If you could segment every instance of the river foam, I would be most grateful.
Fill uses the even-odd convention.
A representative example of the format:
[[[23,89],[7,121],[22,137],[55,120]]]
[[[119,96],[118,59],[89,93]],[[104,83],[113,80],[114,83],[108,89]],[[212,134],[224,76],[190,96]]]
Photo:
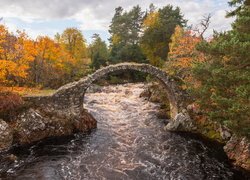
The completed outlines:
[[[62,138],[51,138],[47,140],[41,141],[31,146],[24,148],[20,148],[13,151],[19,158],[15,163],[2,169],[2,178],[19,179],[79,179],[94,180],[99,179],[118,180],[122,179],[155,180],[176,180],[185,179],[190,180],[213,179],[233,179],[234,173],[224,158],[216,155],[221,153],[208,146],[200,140],[188,136],[164,131],[165,120],[158,119],[156,115],[159,107],[158,105],[147,101],[138,97],[144,88],[144,84],[125,84],[127,85],[107,86],[102,88],[101,92],[91,93],[86,93],[85,98],[84,107],[98,120],[98,128],[87,134],[75,134],[74,136]]]

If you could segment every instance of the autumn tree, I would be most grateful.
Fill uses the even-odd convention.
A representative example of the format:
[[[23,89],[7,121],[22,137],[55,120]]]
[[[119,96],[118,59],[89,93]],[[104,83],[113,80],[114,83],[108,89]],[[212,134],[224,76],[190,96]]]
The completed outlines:
[[[60,49],[59,45],[54,42],[54,40],[46,36],[41,36],[36,39],[36,55],[34,60],[31,64],[30,70],[30,74],[31,82],[35,85],[47,86],[50,85],[53,87],[54,82],[51,80],[55,80],[55,77],[57,73],[55,66],[56,64],[60,62],[61,49]]]
[[[86,74],[86,70],[88,62],[88,56],[86,43],[82,33],[79,29],[75,28],[68,28],[64,30],[64,31],[61,35],[59,34],[56,35],[56,41],[58,41],[61,47],[70,55],[70,60],[69,58],[70,63],[68,64],[68,68],[70,71],[70,75],[69,79],[74,80],[74,79],[78,79]]]
[[[171,37],[171,43],[169,44],[169,48],[170,50],[168,56],[168,61],[166,61],[165,66],[166,71],[171,75],[179,77],[183,82],[184,84],[193,83],[194,83],[194,80],[192,76],[192,68],[194,64],[195,63],[204,61],[204,55],[196,49],[197,44],[201,42],[202,38],[190,29],[185,29],[179,26],[177,26],[174,33]]]
[[[2,25],[0,25],[0,62],[1,60],[0,69],[1,69],[0,78],[3,84],[4,83],[10,85],[22,85],[24,84],[28,74],[29,65],[34,59],[35,52],[34,45],[33,41],[29,38],[25,32],[17,31],[17,35],[16,36],[8,32],[8,30]]]
[[[66,28],[60,36],[59,34],[59,41],[65,48],[69,53],[71,56],[77,60],[82,60],[87,57],[87,50],[84,37],[83,37],[82,33],[79,29],[75,28]]]
[[[160,67],[162,67],[164,63],[167,59],[169,50],[169,44],[171,40],[171,37],[174,32],[175,28],[177,25],[181,26],[181,27],[185,25],[186,21],[181,13],[179,8],[174,8],[173,6],[169,5],[166,6],[158,10],[151,5],[151,9],[144,20],[143,25],[143,35],[141,39],[141,46],[143,51],[146,55],[149,60],[150,64]]]
[[[38,85],[44,87],[56,88],[77,78],[79,78],[73,75],[72,76],[72,72],[77,73],[82,72],[86,69],[80,69],[80,60],[75,59],[70,52],[65,49],[64,45],[57,42],[53,39],[46,36],[41,36],[36,39],[36,48],[37,52],[34,60],[30,68],[30,73],[31,81],[34,85]]]
[[[66,83],[84,76],[86,72],[87,51],[84,39],[80,31],[73,28],[66,29],[62,35],[58,34],[55,40],[46,36],[41,36],[34,40],[28,37],[26,33],[22,31],[17,31],[15,35],[9,32],[5,26],[0,25],[0,76],[0,81],[2,86],[8,86],[12,85],[17,86],[36,86],[56,88]]]

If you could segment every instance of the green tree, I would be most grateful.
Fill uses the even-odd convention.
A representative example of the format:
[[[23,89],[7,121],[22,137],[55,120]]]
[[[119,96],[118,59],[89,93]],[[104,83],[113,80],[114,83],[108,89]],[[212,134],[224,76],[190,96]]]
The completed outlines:
[[[143,28],[144,30],[143,35],[141,39],[141,46],[143,51],[146,55],[149,60],[149,62],[153,65],[160,67],[163,65],[167,58],[169,50],[169,44],[171,41],[171,37],[175,30],[175,27],[178,25],[182,27],[186,24],[186,20],[184,20],[179,8],[173,8],[173,6],[169,5],[166,6],[162,8],[157,11],[154,7],[155,6],[151,5],[150,10],[145,19],[143,23]]]
[[[87,49],[84,37],[83,37],[82,33],[79,29],[75,28],[66,28],[61,35],[57,34],[56,36],[57,42],[59,38],[60,39],[59,42],[63,45],[64,45],[66,50],[70,53],[72,57],[78,60],[87,57]]]
[[[193,70],[195,78],[201,83],[199,87],[194,90],[194,92],[202,109],[207,113],[210,119],[219,122],[233,130],[236,133],[250,137],[250,124],[249,120],[250,114],[250,68],[249,70],[250,62],[250,58],[249,54],[250,50],[250,4],[249,0],[232,0],[229,4],[234,7],[236,7],[236,9],[228,14],[228,16],[236,16],[236,20],[232,25],[232,30],[225,33],[216,33],[212,41],[208,42],[204,41],[198,45],[198,49],[206,55],[206,60],[201,63],[197,63]]]
[[[88,65],[88,56],[86,43],[84,37],[82,33],[79,29],[75,28],[66,28],[60,36],[60,34],[56,34],[55,38],[56,42],[59,42],[59,44],[70,56],[69,62],[68,65],[68,70],[70,71],[70,75],[69,79],[71,80],[78,79],[86,74],[86,69]]]
[[[143,54],[139,45],[140,36],[142,23],[144,15],[144,13],[139,6],[134,6],[130,12],[124,12],[122,8],[120,7],[119,7],[115,9],[115,13],[111,23],[109,31],[111,35],[110,42],[111,51],[110,55],[110,59],[111,63],[117,63],[127,61],[141,62],[145,62],[145,57]]]
[[[102,40],[99,35],[100,34],[94,34],[92,38],[93,40],[89,48],[91,61],[90,67],[95,70],[100,68],[101,66],[105,66],[107,62],[108,58],[108,49],[106,44],[104,40],[103,42]]]

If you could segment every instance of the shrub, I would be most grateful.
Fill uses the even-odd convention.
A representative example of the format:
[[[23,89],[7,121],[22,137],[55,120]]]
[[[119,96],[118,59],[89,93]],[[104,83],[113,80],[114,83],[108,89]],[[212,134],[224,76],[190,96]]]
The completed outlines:
[[[16,115],[18,111],[17,110],[22,106],[23,102],[22,98],[17,94],[9,91],[4,91],[0,92],[0,118],[4,119],[4,120],[8,121]]]

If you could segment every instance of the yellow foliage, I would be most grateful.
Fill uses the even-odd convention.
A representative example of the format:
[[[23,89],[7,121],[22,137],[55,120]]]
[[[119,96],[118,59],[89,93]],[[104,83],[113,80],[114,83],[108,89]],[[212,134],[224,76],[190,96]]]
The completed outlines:
[[[19,66],[14,62],[6,60],[0,60],[0,83],[8,83],[8,77],[10,76],[14,76],[24,78],[27,76],[27,72],[25,71],[27,67],[28,66],[23,65]]]
[[[145,29],[151,27],[151,28],[154,27],[158,26],[159,20],[159,12],[157,11],[158,12],[153,12],[149,13],[143,22],[143,26]]]
[[[5,43],[7,34],[8,33],[6,29],[3,25],[0,25],[0,54],[2,54],[4,52],[3,45]]]
[[[121,40],[120,36],[116,34],[115,34],[111,37],[112,41],[112,44],[118,44]]]
[[[189,80],[191,79],[188,75],[188,71],[192,66],[195,61],[204,61],[204,55],[196,50],[196,45],[202,40],[201,38],[194,35],[191,30],[184,30],[182,27],[178,26],[175,29],[175,33],[172,35],[171,40],[170,47],[170,51],[168,55],[168,61],[166,65],[167,71],[173,74],[174,74],[179,71],[185,74],[184,76]]]
[[[32,84],[40,85],[52,82],[64,83],[65,79],[75,78],[76,75],[82,75],[87,62],[87,49],[84,38],[80,30],[73,28],[67,28],[62,35],[57,34],[56,40],[52,39],[47,36],[39,36],[36,40],[30,39],[24,31],[17,31],[17,35],[11,34],[4,25],[0,25],[0,83],[5,85],[34,85]]]

